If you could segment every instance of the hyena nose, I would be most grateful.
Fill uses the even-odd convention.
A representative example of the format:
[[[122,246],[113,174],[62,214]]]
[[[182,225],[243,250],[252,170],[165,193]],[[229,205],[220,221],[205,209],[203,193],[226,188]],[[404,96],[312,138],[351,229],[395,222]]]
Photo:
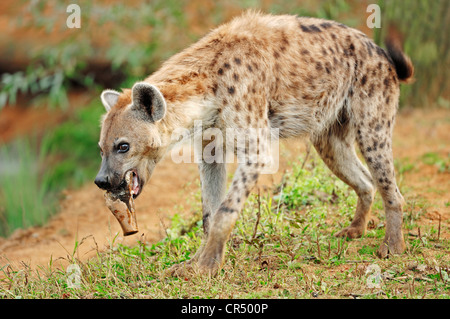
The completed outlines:
[[[107,175],[97,175],[94,182],[100,188],[106,190],[110,189],[111,185],[109,179]]]

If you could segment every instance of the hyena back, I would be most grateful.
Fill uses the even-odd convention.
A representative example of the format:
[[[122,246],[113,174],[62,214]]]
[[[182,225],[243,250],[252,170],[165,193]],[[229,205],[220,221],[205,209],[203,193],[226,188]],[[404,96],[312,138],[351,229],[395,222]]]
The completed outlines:
[[[103,122],[100,143],[103,153],[102,167],[98,176],[99,186],[106,189],[117,187],[126,171],[133,169],[139,182],[138,193],[150,176],[155,165],[174,143],[170,136],[178,127],[193,130],[195,120],[202,120],[204,130],[213,126],[223,131],[228,128],[244,128],[279,129],[280,138],[295,137],[309,138],[325,163],[336,175],[354,189],[359,197],[353,222],[336,235],[356,238],[364,233],[376,188],[381,193],[386,214],[386,236],[378,251],[381,257],[402,252],[405,247],[402,232],[402,197],[396,184],[392,152],[392,133],[399,96],[399,82],[407,82],[413,76],[413,67],[408,57],[403,54],[396,39],[387,42],[387,53],[361,32],[336,22],[319,19],[290,16],[275,16],[249,12],[212,31],[198,42],[166,61],[158,71],[121,93],[110,90],[102,92],[102,100],[108,111]],[[226,192],[226,163],[203,161],[199,164],[205,237],[202,246],[188,264],[171,268],[175,274],[187,268],[198,267],[202,272],[215,273],[222,263],[225,245],[246,199],[265,164],[247,159],[236,169],[230,189]],[[269,152],[263,136],[258,133],[249,137],[253,142],[258,141],[257,154]],[[127,142],[130,150],[119,155],[114,152],[119,146],[118,140]],[[359,161],[354,147],[356,141],[366,162],[368,169]]]

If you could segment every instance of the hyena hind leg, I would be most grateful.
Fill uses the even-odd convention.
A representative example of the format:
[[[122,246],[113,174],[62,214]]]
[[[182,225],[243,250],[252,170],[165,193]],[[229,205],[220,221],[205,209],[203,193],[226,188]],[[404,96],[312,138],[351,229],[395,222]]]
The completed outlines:
[[[389,253],[394,254],[399,254],[403,252],[405,248],[405,244],[402,231],[402,223],[403,219],[402,207],[404,203],[404,199],[400,192],[396,183],[395,173],[392,149],[392,130],[394,115],[387,120],[385,117],[378,117],[373,119],[372,129],[363,125],[359,125],[357,140],[360,148],[375,182],[382,199],[386,217],[386,228],[384,240],[377,253],[382,258],[387,257]]]
[[[373,185],[372,178],[369,172],[363,165],[356,154],[354,146],[355,138],[348,123],[335,124],[327,133],[312,141],[314,146],[325,163],[334,174],[348,185],[353,188],[358,197],[357,205],[355,215],[350,225],[335,235],[339,237],[358,238],[365,233],[368,220],[375,193],[375,188]]]

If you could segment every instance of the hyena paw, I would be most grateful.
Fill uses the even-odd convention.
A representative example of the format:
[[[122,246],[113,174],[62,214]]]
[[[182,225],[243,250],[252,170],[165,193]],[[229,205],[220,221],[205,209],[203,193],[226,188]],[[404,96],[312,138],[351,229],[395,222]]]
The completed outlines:
[[[398,255],[403,253],[406,247],[406,246],[402,236],[400,239],[394,240],[390,240],[385,238],[384,240],[377,251],[377,256],[382,259],[387,258],[390,254],[394,255]]]
[[[166,276],[176,277],[183,278],[191,277],[197,275],[204,275],[215,276],[220,268],[220,263],[214,258],[200,257],[198,261],[192,261],[194,262],[188,261],[184,262],[171,266],[165,273]]]
[[[166,276],[179,277],[189,277],[193,275],[200,275],[204,273],[211,273],[211,271],[208,271],[208,266],[203,262],[199,262],[200,257],[206,254],[203,253],[204,249],[204,246],[201,246],[194,256],[189,260],[174,265],[169,268],[165,273]]]
[[[334,235],[337,237],[349,238],[351,239],[356,238],[360,238],[364,233],[364,229],[365,228],[352,226],[350,225],[342,230],[336,234]]]
[[[199,259],[197,263],[197,267],[198,271],[202,274],[206,274],[211,276],[215,276],[218,272],[221,267],[221,263],[222,257],[220,254],[202,254]]]
[[[188,277],[195,273],[196,271],[195,267],[195,263],[194,263],[189,260],[189,261],[179,263],[172,266],[165,272],[165,276],[177,277],[181,278]]]

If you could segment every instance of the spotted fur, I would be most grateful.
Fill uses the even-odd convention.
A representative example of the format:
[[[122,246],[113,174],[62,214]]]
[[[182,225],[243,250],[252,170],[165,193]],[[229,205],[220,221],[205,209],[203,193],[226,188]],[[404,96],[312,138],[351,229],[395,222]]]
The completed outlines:
[[[354,238],[364,234],[376,188],[381,193],[386,213],[386,236],[378,252],[384,257],[389,253],[401,253],[405,248],[402,232],[402,198],[395,181],[392,151],[392,133],[398,102],[400,82],[409,80],[413,74],[412,64],[394,40],[389,46],[388,52],[378,46],[362,32],[333,21],[287,15],[277,16],[248,12],[212,31],[196,43],[166,61],[160,69],[145,79],[143,83],[154,86],[162,95],[167,108],[163,117],[155,122],[137,114],[153,114],[151,99],[140,113],[132,96],[141,94],[136,86],[121,93],[104,119],[100,144],[105,148],[122,135],[132,136],[131,148],[136,140],[138,152],[131,156],[124,165],[128,168],[143,162],[143,153],[146,148],[145,166],[138,169],[151,171],[162,156],[172,146],[171,133],[179,127],[194,129],[194,121],[202,120],[204,129],[214,127],[223,130],[227,128],[279,128],[280,138],[297,137],[309,138],[324,161],[335,174],[354,189],[358,196],[355,218],[352,223],[337,235]],[[247,159],[237,167],[230,189],[226,191],[226,164],[202,162],[199,166],[202,188],[202,198],[205,239],[201,248],[189,263],[172,269],[174,274],[194,266],[204,272],[215,273],[223,262],[224,248],[236,220],[246,199],[257,180],[263,166]],[[361,163],[356,154],[354,144],[359,146],[368,168]],[[260,142],[257,152],[268,152],[268,145]],[[263,140],[262,136],[255,134],[249,136],[250,142]],[[146,98],[139,98],[140,104],[145,103]]]

